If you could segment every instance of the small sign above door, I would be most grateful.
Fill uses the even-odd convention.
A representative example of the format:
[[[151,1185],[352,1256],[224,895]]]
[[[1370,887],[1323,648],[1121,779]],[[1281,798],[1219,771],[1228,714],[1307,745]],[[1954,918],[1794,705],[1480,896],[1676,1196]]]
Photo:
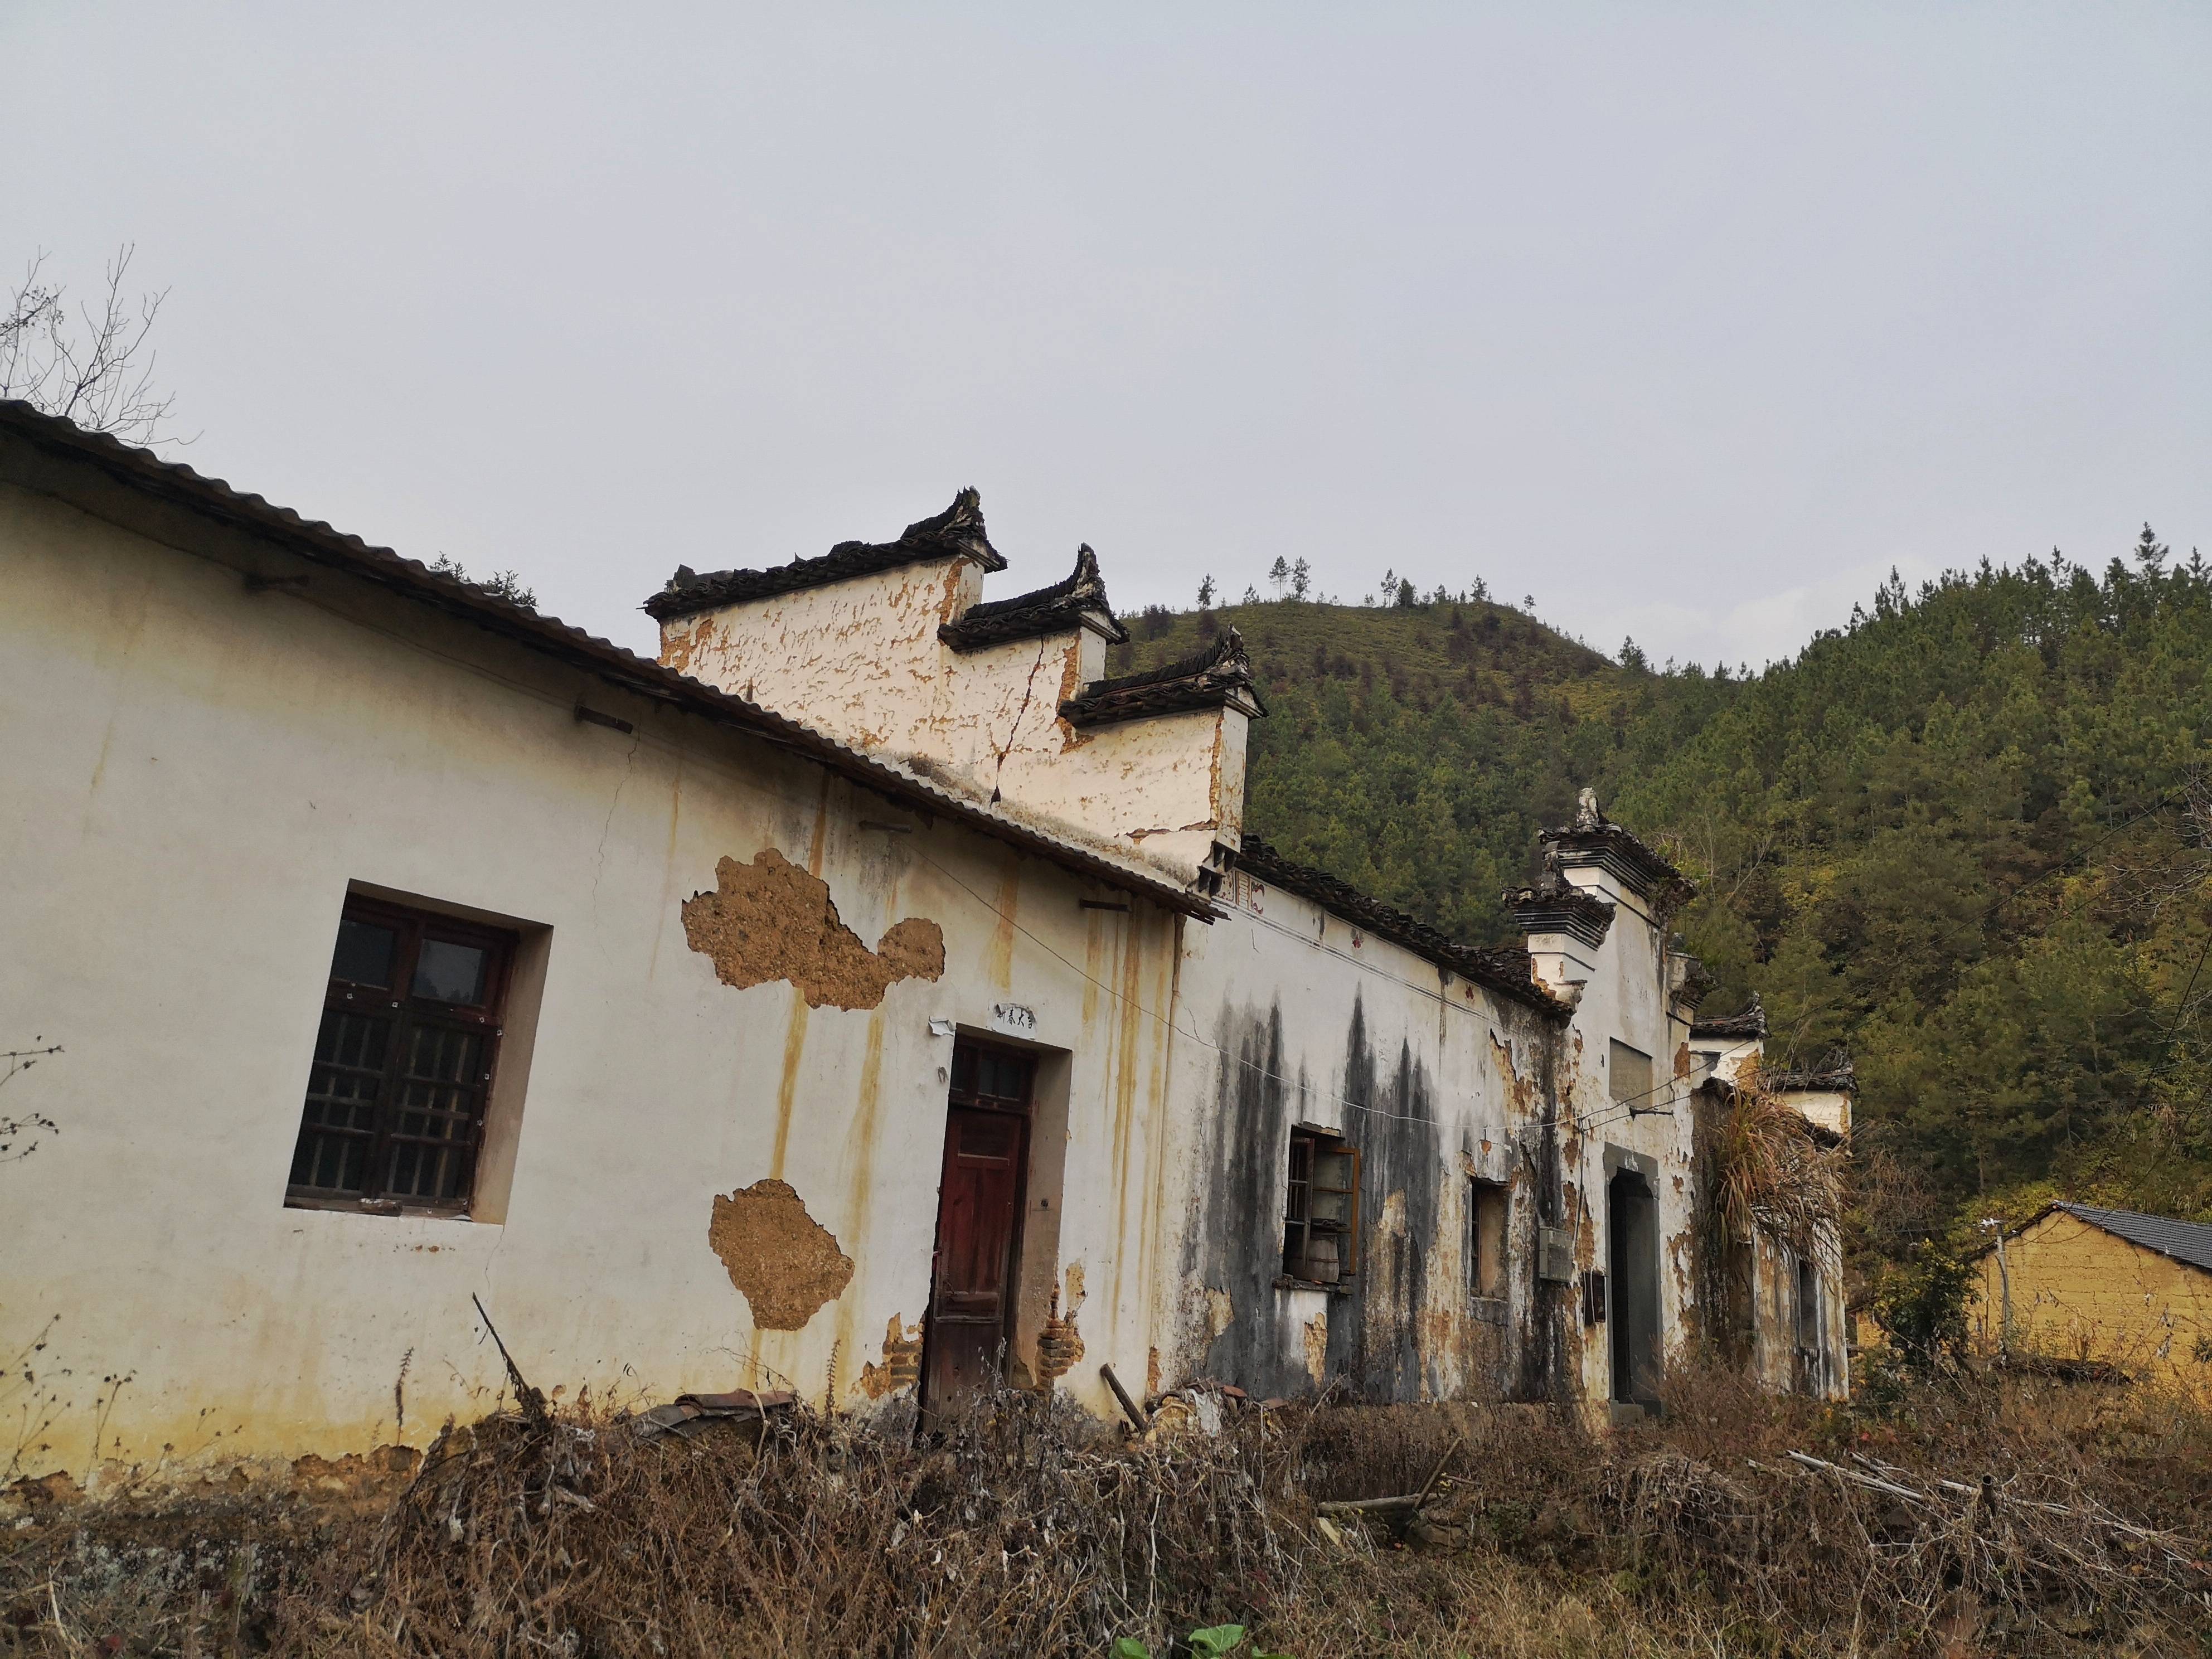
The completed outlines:
[[[1017,1036],[1033,1037],[1037,1029],[1037,1017],[1032,1009],[1024,1006],[1008,1002],[993,1004],[991,1010],[991,1024],[997,1030]]]

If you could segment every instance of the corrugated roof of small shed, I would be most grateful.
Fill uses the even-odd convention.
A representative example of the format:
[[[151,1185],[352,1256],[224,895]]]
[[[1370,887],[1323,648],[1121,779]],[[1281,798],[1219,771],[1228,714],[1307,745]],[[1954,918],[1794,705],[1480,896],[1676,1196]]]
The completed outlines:
[[[2141,1213],[2062,1202],[2051,1206],[2128,1241],[2191,1266],[2212,1272],[2212,1225]]]

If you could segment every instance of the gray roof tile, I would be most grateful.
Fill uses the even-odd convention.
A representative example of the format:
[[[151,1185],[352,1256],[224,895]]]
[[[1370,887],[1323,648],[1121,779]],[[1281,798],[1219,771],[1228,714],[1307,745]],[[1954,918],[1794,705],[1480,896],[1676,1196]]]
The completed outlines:
[[[2212,1225],[2129,1212],[2106,1209],[2071,1203],[2057,1203],[2054,1208],[2136,1244],[2194,1267],[2212,1272]]]

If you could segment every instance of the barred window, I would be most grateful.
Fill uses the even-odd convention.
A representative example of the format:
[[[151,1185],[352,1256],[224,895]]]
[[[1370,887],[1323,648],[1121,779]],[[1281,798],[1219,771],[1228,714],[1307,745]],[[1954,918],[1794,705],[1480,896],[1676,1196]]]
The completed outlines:
[[[1352,1277],[1358,1267],[1359,1152],[1329,1131],[1300,1126],[1291,1128],[1285,1200],[1283,1277],[1306,1285],[1338,1285]]]
[[[510,933],[384,902],[354,896],[342,914],[289,1179],[288,1204],[397,1213],[402,1206],[464,1213],[470,1206],[516,939]]]

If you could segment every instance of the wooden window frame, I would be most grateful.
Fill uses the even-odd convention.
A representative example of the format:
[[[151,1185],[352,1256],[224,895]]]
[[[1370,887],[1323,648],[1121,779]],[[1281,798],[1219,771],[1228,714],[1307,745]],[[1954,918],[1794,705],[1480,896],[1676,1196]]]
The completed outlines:
[[[1510,1291],[1509,1264],[1511,1217],[1511,1184],[1477,1176],[1468,1181],[1468,1263],[1469,1294],[1484,1300],[1504,1299]],[[1483,1249],[1482,1214],[1486,1200],[1500,1206],[1495,1262],[1488,1261]],[[1494,1268],[1494,1272],[1485,1273],[1486,1267]]]
[[[507,1006],[521,939],[515,933],[384,899],[353,894],[344,902],[340,921],[390,928],[396,936],[389,985],[376,988],[340,979],[333,956],[285,1199],[286,1206],[378,1214],[469,1215],[475,1202],[486,1119],[495,1082]],[[454,1111],[407,1101],[405,1069],[417,1032],[458,1032],[480,1039],[476,1079],[465,1085],[464,1134],[439,1136],[408,1132],[403,1126],[408,1116],[426,1112],[451,1121]],[[386,1021],[381,1068],[353,1068],[359,1077],[376,1077],[379,1090],[366,1128],[311,1121],[318,1080],[334,1062],[325,1058],[335,1018],[348,1016]],[[411,986],[425,942],[452,943],[485,951],[484,979],[480,1003],[471,1007],[415,994]],[[454,1154],[461,1164],[450,1195],[434,1200],[392,1189],[395,1155],[410,1144]],[[330,1139],[366,1143],[359,1188],[315,1186],[296,1180],[305,1161]]]
[[[948,1085],[948,1099],[951,1104],[1031,1115],[1034,1106],[1037,1055],[1032,1050],[969,1036],[963,1033],[957,1037]],[[1014,1094],[976,1086],[985,1079],[977,1075],[963,1079],[963,1062],[972,1057],[1005,1064],[1011,1063],[1019,1068],[1021,1087]]]
[[[1315,1126],[1294,1125],[1291,1131],[1286,1170],[1280,1285],[1345,1292],[1358,1271],[1361,1171],[1360,1150],[1335,1132]],[[1337,1276],[1334,1280],[1314,1279],[1294,1269],[1310,1262],[1311,1240],[1316,1231],[1340,1240]],[[1341,1158],[1348,1172],[1348,1185],[1321,1186],[1315,1175],[1323,1156]],[[1314,1215],[1313,1197],[1316,1193],[1345,1199],[1343,1219]]]

